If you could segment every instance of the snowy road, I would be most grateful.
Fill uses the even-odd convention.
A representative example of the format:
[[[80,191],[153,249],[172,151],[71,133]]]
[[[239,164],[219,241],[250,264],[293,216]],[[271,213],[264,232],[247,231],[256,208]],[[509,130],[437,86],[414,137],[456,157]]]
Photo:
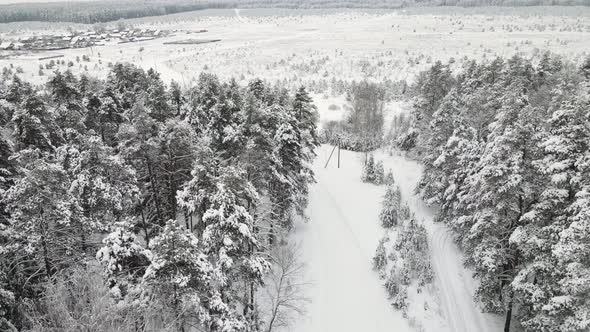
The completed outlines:
[[[377,274],[371,270],[371,258],[382,231],[377,221],[378,207],[382,193],[379,187],[361,183],[358,179],[360,173],[359,160],[348,160],[339,170],[333,162],[327,170],[322,167],[329,152],[325,146],[319,153],[315,166],[318,183],[311,188],[308,213],[311,221],[305,224],[299,224],[295,235],[301,242],[304,257],[313,286],[310,296],[312,300],[307,315],[293,330],[300,332],[394,332],[413,331],[406,320],[397,312],[392,309]],[[356,155],[346,153],[348,158],[356,158]]]
[[[336,152],[328,168],[323,168],[332,147],[322,146],[319,150],[314,169],[318,183],[311,188],[308,214],[311,222],[298,224],[293,238],[301,244],[310,279],[314,285],[310,292],[311,302],[307,316],[289,331],[303,332],[414,331],[403,317],[389,305],[386,294],[376,273],[371,270],[371,258],[383,232],[377,220],[384,188],[360,182],[361,167],[363,155],[342,150],[341,169],[336,168]],[[462,264],[462,255],[445,225],[433,223],[434,211],[413,194],[413,190],[422,170],[418,163],[397,155],[391,156],[378,152],[376,159],[383,160],[386,169],[391,169],[404,198],[419,220],[423,220],[428,231],[435,279],[446,326],[424,326],[427,332],[449,331],[454,332],[483,332],[502,331],[502,321],[500,317],[481,313],[471,298],[477,284]]]

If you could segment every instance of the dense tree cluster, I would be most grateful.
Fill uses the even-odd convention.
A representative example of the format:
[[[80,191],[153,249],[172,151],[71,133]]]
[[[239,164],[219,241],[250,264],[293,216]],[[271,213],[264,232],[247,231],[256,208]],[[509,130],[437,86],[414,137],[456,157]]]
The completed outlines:
[[[294,215],[303,214],[307,202],[307,186],[315,179],[310,167],[317,144],[315,106],[303,87],[292,94],[279,87],[270,87],[259,79],[242,88],[233,80],[223,82],[212,74],[202,74],[195,86],[183,90],[174,81],[167,87],[154,70],[145,71],[129,64],[116,64],[105,81],[55,71],[44,88],[36,88],[16,76],[0,86],[0,327],[23,331],[39,325],[48,330],[78,331],[81,325],[96,324],[103,330],[145,331],[150,330],[189,331],[193,325],[208,331],[257,331],[264,323],[259,318],[256,293],[271,265],[267,258],[278,237],[292,225]],[[105,296],[94,286],[83,287],[72,280],[96,280],[95,275],[103,275],[111,304],[107,320],[102,313],[95,315],[100,321],[90,322],[91,314],[72,317],[78,310],[60,310],[56,303],[66,306],[76,303],[90,311],[100,312]]]
[[[590,82],[586,71],[556,56],[547,53],[532,61],[515,56],[509,59],[498,58],[485,63],[469,62],[458,75],[453,76],[445,65],[438,63],[424,73],[419,80],[413,130],[418,133],[417,148],[423,149],[425,170],[418,189],[427,201],[440,206],[439,219],[452,226],[480,285],[475,295],[486,311],[506,314],[506,331],[514,313],[527,331],[587,331],[590,327],[590,219],[589,212],[590,168]]]

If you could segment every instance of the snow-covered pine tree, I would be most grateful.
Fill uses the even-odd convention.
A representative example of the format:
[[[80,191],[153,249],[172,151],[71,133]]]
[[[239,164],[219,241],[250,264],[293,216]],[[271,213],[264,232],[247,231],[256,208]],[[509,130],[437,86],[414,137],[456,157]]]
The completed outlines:
[[[180,205],[178,201],[178,191],[182,189],[183,184],[186,183],[187,179],[191,179],[191,174],[197,155],[197,145],[199,140],[190,124],[175,118],[167,121],[161,129],[159,133],[160,151],[161,160],[160,165],[161,185],[166,188],[165,193],[167,204],[170,208],[168,215],[170,217],[184,214],[185,222],[188,229],[193,229],[190,225],[189,216],[185,210],[179,209]]]
[[[361,176],[361,180],[364,182],[373,183],[375,179],[375,161],[373,155],[369,155],[369,156],[366,162],[363,167],[362,175]]]
[[[232,288],[244,280],[250,287],[248,298],[243,300],[248,308],[245,312],[254,311],[254,294],[256,289],[263,281],[263,277],[271,266],[263,257],[259,251],[259,246],[254,229],[254,220],[248,211],[247,207],[255,205],[258,199],[258,195],[254,187],[246,178],[243,170],[232,166],[228,166],[218,170],[219,176],[216,180],[216,190],[211,197],[209,207],[205,212],[202,219],[205,227],[202,237],[205,252],[210,258],[213,264],[215,281],[218,283],[221,296],[229,304],[237,300],[237,289]]]
[[[150,116],[160,123],[164,123],[173,117],[175,112],[170,103],[170,97],[164,83],[161,79],[159,74],[151,68],[146,72],[146,89],[143,94],[146,108],[149,112]]]
[[[184,184],[182,190],[177,191],[177,200],[180,208],[185,211],[185,216],[190,216],[190,221],[186,221],[188,229],[195,231],[199,239],[204,230],[206,225],[202,222],[202,217],[211,204],[211,200],[217,189],[216,185],[218,174],[219,161],[216,157],[215,152],[211,149],[210,144],[211,140],[207,137],[203,137],[198,139],[195,144],[196,150],[192,169],[190,174],[191,178]]]
[[[63,138],[62,131],[57,126],[53,117],[46,104],[41,98],[34,93],[23,98],[22,106],[17,108],[13,116],[12,121],[14,125],[14,134],[17,144],[17,150],[32,148],[37,148],[46,151],[52,151],[63,142]]]
[[[133,203],[137,199],[138,189],[136,184],[135,171],[120,158],[115,153],[113,148],[106,146],[98,136],[80,136],[76,143],[68,143],[58,148],[56,152],[57,161],[63,166],[69,177],[69,185],[68,194],[73,196],[81,210],[82,217],[75,233],[80,239],[80,246],[84,253],[88,248],[88,238],[95,232],[107,231],[115,222],[130,213]]]
[[[389,170],[386,175],[383,182],[386,185],[390,186],[395,184],[395,180],[391,171],[392,170]]]
[[[588,174],[588,151],[590,147],[590,124],[587,115],[589,105],[588,98],[583,91],[561,102],[548,121],[548,135],[540,144],[544,152],[544,158],[538,162],[539,169],[547,178],[538,201],[521,219],[527,223],[517,230],[511,240],[520,250],[526,263],[513,283],[513,287],[519,292],[520,299],[525,305],[519,313],[525,327],[530,330],[568,330],[567,325],[576,320],[579,314],[575,308],[587,308],[589,302],[582,300],[588,289],[577,294],[572,285],[564,286],[571,277],[579,279],[578,272],[568,271],[568,268],[578,269],[577,266],[584,266],[584,258],[573,254],[578,249],[576,241],[587,241],[590,235],[583,233],[585,221],[582,217],[586,209],[579,204],[587,199],[583,188]],[[570,253],[568,248],[575,248]]]
[[[79,83],[70,70],[67,71],[62,74],[58,69],[53,75],[47,82],[47,87],[50,93],[53,100],[58,106],[63,104],[67,104],[71,102],[79,102],[81,98],[80,92],[78,88]]]
[[[10,142],[6,139],[4,135],[0,134],[0,197],[3,197],[4,193],[13,183],[13,179],[16,175],[16,165],[14,161],[9,158],[13,155],[13,150]],[[5,205],[0,198],[0,225],[6,225],[8,221],[9,212],[4,209]]]
[[[452,89],[449,93],[443,100],[441,105],[434,113],[431,120],[428,141],[426,142],[428,154],[423,159],[424,171],[418,187],[422,197],[427,200],[430,204],[443,202],[443,197],[446,189],[449,185],[447,182],[450,177],[451,167],[456,165],[449,165],[447,160],[444,159],[444,152],[447,142],[454,132],[457,122],[455,119],[458,115],[461,101],[456,90]],[[443,166],[446,161],[447,164]]]
[[[208,121],[205,126],[205,135],[211,137],[212,148],[219,153],[222,159],[236,158],[243,149],[245,141],[242,127],[244,122],[242,110],[242,99],[238,84],[234,79],[227,84],[220,85],[220,94],[217,98],[217,102],[210,111]]]
[[[115,146],[117,143],[116,135],[121,124],[125,121],[124,112],[121,101],[113,86],[107,84],[99,91],[90,95],[86,104],[87,113],[85,119],[85,124],[87,128],[95,131],[108,146]]]
[[[173,323],[177,331],[187,331],[188,327],[199,323],[205,326],[212,324],[218,324],[217,320],[222,318],[214,315],[218,313],[213,311],[217,308],[210,308],[212,298],[216,293],[213,280],[213,268],[206,254],[204,254],[197,238],[188,230],[173,220],[169,220],[158,236],[153,239],[150,245],[151,261],[147,267],[143,276],[142,288],[149,303],[163,313],[167,323]],[[222,319],[227,319],[229,312]]]
[[[295,212],[302,212],[306,205],[306,200],[301,200],[306,196],[308,183],[313,181],[313,175],[310,169],[306,167],[304,158],[306,158],[300,129],[297,120],[282,107],[275,107],[274,112],[282,115],[279,119],[279,124],[273,139],[275,148],[274,153],[276,162],[274,165],[275,170],[274,179],[269,191],[274,205],[273,215],[280,223],[289,228],[292,226],[292,217]],[[303,203],[303,206],[298,206],[299,203]]]
[[[470,214],[460,217],[471,225],[467,237],[462,240],[470,260],[475,266],[476,276],[480,277],[482,282],[476,293],[476,298],[481,300],[486,310],[507,314],[505,331],[509,331],[514,301],[514,289],[509,285],[522,267],[522,257],[520,251],[508,241],[516,228],[522,225],[521,217],[527,212],[536,197],[538,189],[533,163],[540,155],[538,144],[539,138],[536,134],[540,127],[534,108],[529,105],[525,94],[525,88],[517,82],[508,88],[495,122],[490,125],[490,134],[476,173],[471,175],[469,181],[471,185],[470,194],[473,210]]]
[[[384,163],[380,160],[375,163],[375,177],[374,184],[379,185],[383,184],[384,183],[385,173],[383,164]]]
[[[590,321],[586,318],[590,316],[590,288],[589,284],[590,274],[590,260],[588,256],[590,249],[590,185],[587,180],[589,175],[590,156],[587,155],[584,161],[585,175],[585,182],[582,190],[576,194],[576,199],[570,208],[572,213],[568,227],[561,231],[559,242],[553,247],[553,253],[557,260],[557,267],[562,273],[557,281],[559,292],[551,297],[548,303],[542,307],[543,312],[551,317],[554,326],[561,331],[582,331],[590,329]]]
[[[387,265],[387,254],[385,248],[384,243],[388,241],[388,239],[386,238],[382,238],[379,242],[378,246],[377,246],[375,254],[373,258],[373,269],[379,272],[380,277],[384,277],[385,275],[384,271],[383,270]]]
[[[163,227],[166,220],[177,216],[173,214],[175,208],[167,204],[169,195],[165,190],[170,189],[163,185],[165,178],[161,173],[163,156],[161,150],[163,144],[161,135],[162,125],[150,116],[142,100],[140,100],[133,108],[126,112],[126,116],[130,121],[121,125],[116,136],[120,156],[136,169],[140,196],[137,209],[141,212],[143,226],[152,233],[159,227]],[[154,237],[151,233],[149,237]]]
[[[301,155],[302,161],[298,178],[298,183],[299,192],[296,198],[296,210],[300,215],[304,215],[304,210],[307,206],[308,186],[315,181],[314,175],[311,166],[316,156],[315,150],[319,145],[319,140],[317,130],[317,124],[319,116],[312,99],[308,94],[305,87],[300,87],[296,93],[292,105],[292,111],[297,122],[296,125],[300,132],[301,142]]]
[[[301,144],[306,148],[305,155],[308,162],[315,157],[315,149],[319,144],[319,140],[317,134],[317,124],[319,115],[311,97],[310,97],[305,88],[302,85],[296,92],[292,105],[292,111],[298,123],[298,126],[302,134],[303,143]]]

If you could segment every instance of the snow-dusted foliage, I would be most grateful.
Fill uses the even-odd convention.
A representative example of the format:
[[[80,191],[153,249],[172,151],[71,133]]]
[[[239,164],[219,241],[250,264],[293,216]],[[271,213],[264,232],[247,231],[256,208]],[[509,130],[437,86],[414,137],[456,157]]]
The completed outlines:
[[[103,247],[97,251],[96,257],[103,267],[108,286],[113,297],[117,300],[127,301],[129,303],[139,304],[142,295],[141,284],[141,280],[152,257],[151,252],[140,244],[136,236],[128,230],[125,223],[117,228],[103,239]]]
[[[398,187],[394,185],[388,185],[382,202],[382,208],[379,216],[381,223],[384,228],[390,228],[397,225],[398,221],[405,217],[402,216],[401,193]]]
[[[438,219],[447,223],[456,231],[457,237],[466,254],[466,262],[473,267],[481,285],[474,295],[486,310],[506,314],[506,329],[510,329],[513,307],[516,317],[527,331],[583,331],[588,329],[590,266],[587,255],[580,255],[590,238],[586,216],[589,137],[590,127],[588,93],[590,84],[583,71],[549,53],[543,53],[534,62],[517,57],[506,60],[498,58],[486,63],[469,62],[456,78],[445,79],[449,86],[441,90],[431,90],[428,82],[441,79],[437,65],[424,73],[418,85],[419,92],[413,128],[418,131],[417,149],[426,151],[423,159],[425,170],[418,189],[426,200],[441,207]]]
[[[55,310],[44,312],[44,304],[64,297],[47,291],[47,283],[64,279],[62,273],[84,270],[98,276],[96,260],[100,263],[110,296],[106,301],[114,301],[113,316],[121,315],[121,330],[189,331],[193,325],[208,331],[249,331],[261,325],[255,296],[271,266],[267,258],[277,236],[287,231],[295,214],[303,214],[307,203],[308,185],[315,180],[311,167],[318,141],[316,130],[317,111],[304,87],[291,94],[286,90],[255,79],[245,88],[232,81],[222,82],[215,75],[203,74],[193,87],[184,90],[174,81],[168,88],[155,70],[145,71],[131,64],[115,64],[105,81],[58,71],[49,76],[47,87],[36,88],[15,76],[0,91],[0,316],[1,326],[29,329]],[[89,294],[75,294],[85,301],[98,301]]]
[[[380,241],[373,259],[373,267],[385,281],[384,286],[390,298],[392,305],[405,313],[408,305],[408,287],[420,293],[426,285],[431,284],[434,277],[430,262],[430,257],[428,249],[428,241],[425,228],[420,223],[416,222],[413,216],[408,216],[404,219],[399,218],[399,223],[392,225],[397,227],[387,229],[386,234]]]
[[[431,267],[428,240],[426,230],[422,224],[415,221],[415,217],[411,215],[407,205],[402,206],[402,200],[400,189],[391,181],[386,190],[382,205],[382,209],[379,216],[385,231],[384,237],[380,240],[373,258],[373,267],[384,281],[384,286],[389,296],[392,306],[407,315],[408,299],[408,286],[419,294],[424,287],[432,282],[434,275]]]
[[[369,155],[368,159],[367,159],[362,171],[361,178],[362,182],[372,183],[378,185],[384,184],[385,179],[385,174],[384,167],[382,161],[375,161],[374,157],[373,155]]]

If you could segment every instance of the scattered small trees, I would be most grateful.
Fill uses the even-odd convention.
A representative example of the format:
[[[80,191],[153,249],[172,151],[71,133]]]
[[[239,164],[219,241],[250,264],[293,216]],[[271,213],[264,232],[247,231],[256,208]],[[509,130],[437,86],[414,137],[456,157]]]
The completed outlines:
[[[373,155],[370,155],[367,160],[363,168],[363,172],[360,179],[364,182],[371,183],[378,185],[384,184],[385,178],[385,174],[384,167],[382,161],[375,162]]]

